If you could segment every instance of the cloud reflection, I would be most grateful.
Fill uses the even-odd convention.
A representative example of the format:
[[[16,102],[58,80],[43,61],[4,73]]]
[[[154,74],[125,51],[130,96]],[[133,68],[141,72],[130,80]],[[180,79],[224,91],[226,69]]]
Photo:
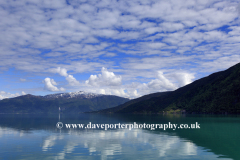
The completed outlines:
[[[121,129],[117,130],[107,131],[85,130],[87,131],[71,130],[67,133],[60,136],[54,135],[56,136],[51,135],[44,140],[42,148],[43,151],[47,151],[51,148],[57,147],[61,143],[65,143],[63,150],[58,153],[55,157],[55,159],[66,159],[69,154],[76,156],[81,153],[86,158],[93,155],[101,157],[101,159],[106,159],[117,156],[122,156],[125,158],[130,158],[134,155],[138,155],[138,159],[142,159],[146,158],[146,155],[150,155],[153,157],[160,157],[164,158],[169,157],[175,157],[180,159],[190,155],[193,156],[198,154],[197,147],[194,143],[182,139],[177,136],[168,135],[164,133],[159,134],[159,133],[154,134],[150,132],[139,129],[135,129],[130,131],[127,129]]]

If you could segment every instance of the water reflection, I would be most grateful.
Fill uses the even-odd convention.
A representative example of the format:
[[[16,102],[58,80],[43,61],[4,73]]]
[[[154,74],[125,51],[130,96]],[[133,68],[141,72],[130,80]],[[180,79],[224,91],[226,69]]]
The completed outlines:
[[[68,158],[73,155],[76,156],[80,153],[84,155],[86,159],[89,156],[98,156],[102,159],[110,158],[115,159],[116,157],[123,158],[131,158],[136,156],[140,159],[149,159],[160,158],[173,157],[181,159],[185,159],[189,156],[197,155],[198,153],[196,145],[191,142],[182,140],[176,136],[170,136],[165,134],[161,135],[153,134],[138,129],[133,131],[125,130],[107,131],[86,131],[82,132],[74,131],[69,131],[69,134],[60,135],[51,135],[45,138],[43,142],[42,150],[46,152],[51,152],[54,147],[58,147],[62,143],[64,147],[55,157],[58,159],[63,159]]]
[[[198,130],[177,130],[173,131],[169,130],[165,131],[161,130],[150,131],[152,130],[135,129],[131,130],[126,129],[104,130],[66,129],[58,130],[55,126],[59,119],[59,115],[36,115],[32,116],[26,115],[6,115],[0,117],[0,159],[104,159],[192,159],[239,159],[238,148],[239,144],[236,140],[239,136],[235,134],[239,129],[239,118],[227,117],[223,118],[215,117],[182,117],[136,116],[127,117],[123,116],[99,115],[84,114],[80,116],[73,116],[61,115],[61,121],[65,123],[83,123],[87,124],[88,122],[97,123],[129,123],[133,122],[142,123],[163,123],[171,121],[173,123],[190,123],[194,121],[200,121],[202,129]],[[229,134],[227,134],[221,129],[228,127]],[[229,145],[233,147],[227,151],[225,151]],[[221,128],[213,127],[221,125]],[[228,139],[227,144],[224,140]],[[214,145],[215,142],[218,146]]]

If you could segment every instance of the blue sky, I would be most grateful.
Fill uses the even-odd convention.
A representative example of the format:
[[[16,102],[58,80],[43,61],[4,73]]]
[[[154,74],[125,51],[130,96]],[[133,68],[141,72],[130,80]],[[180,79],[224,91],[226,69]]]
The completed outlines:
[[[226,69],[240,62],[240,28],[239,24],[240,6],[238,1],[232,0],[141,0],[98,0],[94,1],[78,0],[17,0],[1,0],[0,5],[0,80],[0,99],[18,96],[25,94],[43,95],[62,92],[84,91],[98,93],[115,95],[133,98],[150,93],[174,90],[212,73]]]

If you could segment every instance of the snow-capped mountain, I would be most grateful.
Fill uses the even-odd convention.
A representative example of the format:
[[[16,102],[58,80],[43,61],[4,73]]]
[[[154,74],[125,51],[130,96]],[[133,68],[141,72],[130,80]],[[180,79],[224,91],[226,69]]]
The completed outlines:
[[[107,95],[91,93],[87,92],[80,91],[78,92],[60,93],[56,94],[52,94],[44,96],[37,96],[29,94],[20,96],[14,98],[4,99],[0,101],[0,113],[60,113],[59,107],[62,113],[71,113],[71,114],[87,112],[95,111],[110,108],[115,107],[129,101],[129,99],[112,95]]]
[[[97,97],[103,96],[103,94],[89,93],[91,92],[77,91],[79,92],[74,92],[64,93],[50,94],[42,97],[44,98],[51,99],[60,98],[64,98],[68,99],[72,98],[85,99],[89,99]]]

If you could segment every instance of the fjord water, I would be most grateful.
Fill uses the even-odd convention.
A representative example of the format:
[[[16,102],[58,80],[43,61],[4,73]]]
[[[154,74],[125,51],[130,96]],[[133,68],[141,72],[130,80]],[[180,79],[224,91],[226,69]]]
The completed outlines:
[[[236,160],[240,159],[240,118],[239,116],[187,115],[132,115],[128,114],[124,115],[106,115],[94,114],[60,115],[56,114],[46,115],[22,115],[0,114],[0,159],[50,159],[141,159],[192,159],[207,159],[211,160],[216,159],[232,159]],[[60,121],[64,124],[88,124],[89,122],[97,124],[137,123],[138,124],[162,124],[171,122],[177,124],[192,124],[196,122],[200,123],[200,129],[165,129],[167,130],[159,129],[154,130],[146,129],[110,129],[106,130],[102,129],[67,129],[63,127],[61,130],[56,127],[56,123]]]

